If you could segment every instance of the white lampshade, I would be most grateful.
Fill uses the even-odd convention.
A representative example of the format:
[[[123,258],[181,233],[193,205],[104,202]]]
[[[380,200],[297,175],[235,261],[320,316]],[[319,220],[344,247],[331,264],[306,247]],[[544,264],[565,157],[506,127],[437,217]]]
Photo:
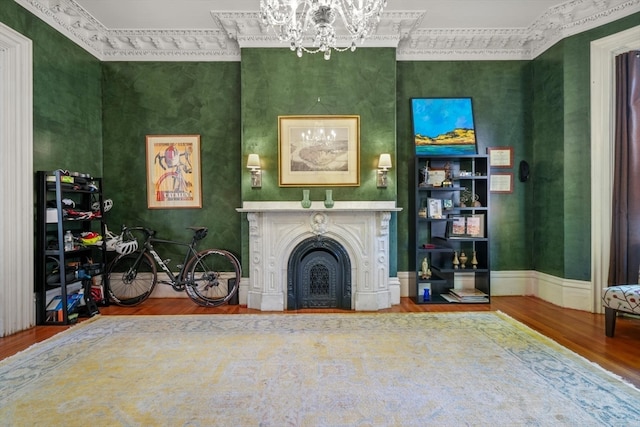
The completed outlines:
[[[384,154],[380,154],[378,166],[379,169],[386,170],[392,167],[391,158],[390,154],[388,153],[382,153]]]
[[[260,167],[260,159],[258,154],[249,154],[247,162],[247,168],[249,168],[253,170],[261,168]]]

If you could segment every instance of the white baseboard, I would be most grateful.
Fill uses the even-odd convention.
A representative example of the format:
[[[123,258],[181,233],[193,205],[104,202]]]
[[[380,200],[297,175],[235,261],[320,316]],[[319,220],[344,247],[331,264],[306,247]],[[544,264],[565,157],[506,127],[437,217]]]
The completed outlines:
[[[585,311],[594,312],[599,305],[595,298],[591,282],[560,278],[536,271],[528,270],[524,271],[491,271],[491,296],[534,296],[561,307]],[[400,283],[401,297],[415,296],[415,274],[411,272],[397,272]]]

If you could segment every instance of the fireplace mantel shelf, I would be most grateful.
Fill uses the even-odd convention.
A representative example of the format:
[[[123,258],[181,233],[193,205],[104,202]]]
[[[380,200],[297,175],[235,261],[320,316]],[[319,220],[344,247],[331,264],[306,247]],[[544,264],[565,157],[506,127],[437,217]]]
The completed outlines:
[[[303,208],[300,201],[245,201],[242,208],[237,208],[237,212],[285,212],[332,211],[338,212],[347,211],[351,212],[360,211],[378,211],[395,212],[403,210],[395,206],[395,201],[335,201],[333,208],[326,208],[323,201],[313,201],[311,207],[307,208]]]
[[[324,207],[324,201],[312,201],[311,207],[303,209],[301,201],[245,201],[237,211],[245,214],[248,222],[249,244],[248,264],[249,280],[246,299],[249,308],[265,311],[282,311],[292,307],[302,291],[298,289],[298,278],[288,277],[290,257],[297,247],[310,239],[322,236],[327,242],[331,241],[343,249],[350,263],[350,308],[356,311],[375,311],[388,308],[393,304],[400,304],[399,280],[389,275],[389,261],[391,257],[389,246],[389,223],[394,213],[403,209],[396,207],[396,201],[335,201],[332,208]]]

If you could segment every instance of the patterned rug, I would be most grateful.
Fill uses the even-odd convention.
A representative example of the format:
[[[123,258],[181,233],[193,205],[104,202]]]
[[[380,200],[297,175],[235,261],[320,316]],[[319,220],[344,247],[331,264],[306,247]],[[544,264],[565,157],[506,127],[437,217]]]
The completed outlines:
[[[444,426],[476,425],[589,426],[640,426],[640,391],[503,314],[490,312],[465,313],[287,314],[165,316],[98,316],[0,363],[0,425],[23,426],[337,426]]]

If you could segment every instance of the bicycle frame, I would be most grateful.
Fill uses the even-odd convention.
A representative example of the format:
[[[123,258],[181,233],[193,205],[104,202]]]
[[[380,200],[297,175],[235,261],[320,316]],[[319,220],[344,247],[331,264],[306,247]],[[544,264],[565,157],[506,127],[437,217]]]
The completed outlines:
[[[144,229],[140,228],[132,228],[127,231],[137,230],[142,231],[147,235],[142,248],[134,265],[138,265],[144,253],[146,252],[150,253],[158,266],[162,269],[169,280],[158,280],[158,284],[171,285],[174,290],[179,292],[184,290],[184,286],[189,283],[189,279],[185,277],[185,267],[191,259],[197,255],[196,247],[198,242],[195,238],[189,243],[184,243],[176,241],[155,238]],[[183,246],[187,247],[183,262],[178,265],[179,271],[177,275],[172,272],[160,255],[154,248],[154,244],[167,244],[177,246]]]

